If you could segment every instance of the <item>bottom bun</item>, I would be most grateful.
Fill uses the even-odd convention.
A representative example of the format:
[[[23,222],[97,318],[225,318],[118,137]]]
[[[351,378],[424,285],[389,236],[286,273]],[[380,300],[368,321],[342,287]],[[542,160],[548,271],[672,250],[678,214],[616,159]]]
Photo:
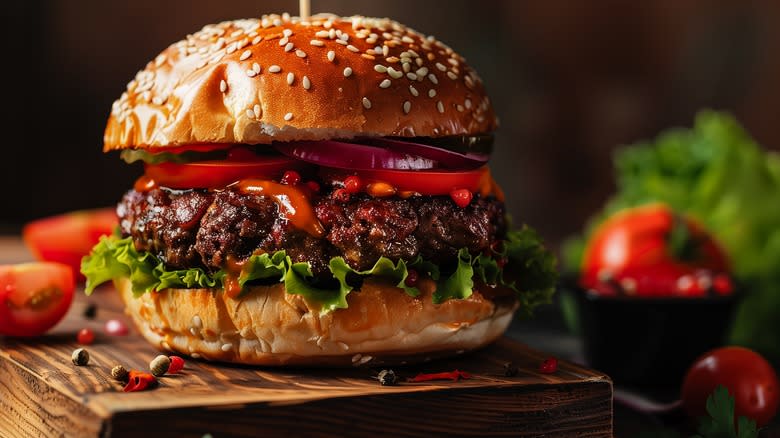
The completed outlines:
[[[116,282],[129,314],[144,337],[153,344],[163,349],[210,360],[261,365],[336,366],[370,366],[411,362],[460,353],[487,345],[502,335],[508,326],[518,305],[515,299],[492,301],[476,291],[467,299],[446,301],[440,304],[433,304],[432,295],[435,285],[430,281],[422,280],[418,286],[423,292],[416,298],[389,284],[370,278],[365,280],[360,290],[348,294],[348,308],[322,314],[301,295],[287,294],[283,284],[252,287],[238,299],[228,298],[224,292],[211,289],[170,289],[134,298],[129,280],[125,279]]]

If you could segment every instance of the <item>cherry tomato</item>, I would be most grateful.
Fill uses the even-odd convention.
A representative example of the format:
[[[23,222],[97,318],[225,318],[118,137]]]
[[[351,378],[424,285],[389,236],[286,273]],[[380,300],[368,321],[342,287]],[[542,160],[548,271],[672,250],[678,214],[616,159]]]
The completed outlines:
[[[383,182],[393,186],[398,191],[408,191],[415,192],[425,195],[449,195],[453,190],[462,189],[472,192],[479,192],[484,179],[483,177],[488,168],[484,166],[476,169],[451,171],[447,170],[402,170],[380,169],[368,169],[356,171],[348,171],[322,168],[325,178],[335,181],[343,181],[350,175],[358,175],[364,184]]]
[[[62,263],[71,266],[77,279],[85,279],[80,272],[80,266],[82,257],[88,254],[102,235],[110,235],[118,224],[118,220],[114,208],[99,209],[78,211],[40,219],[28,223],[23,230],[23,238],[26,245],[38,260]]]
[[[619,212],[603,223],[594,233],[589,241],[585,251],[580,282],[583,287],[599,291],[605,289],[605,283],[635,283],[634,293],[641,295],[656,295],[666,293],[678,293],[684,295],[703,294],[709,288],[678,288],[685,285],[685,280],[679,280],[686,275],[694,276],[701,271],[707,271],[711,275],[727,273],[730,268],[724,252],[702,227],[692,220],[675,215],[666,205],[652,204]],[[679,241],[674,243],[675,233]]]
[[[15,336],[34,336],[42,334],[59,322],[70,307],[73,298],[74,284],[73,272],[69,266],[63,264],[50,262],[38,262],[13,265],[0,265],[0,334]]]
[[[145,164],[146,176],[162,186],[176,189],[199,188],[222,188],[242,179],[253,178],[278,180],[286,171],[299,170],[305,167],[305,163],[283,156],[261,156],[255,155],[251,158],[242,155],[233,160],[219,161],[204,161],[180,164],[167,162],[156,164]]]
[[[705,415],[706,399],[719,385],[724,385],[735,399],[735,415],[748,417],[756,421],[758,427],[765,425],[773,418],[778,408],[779,391],[777,374],[770,364],[758,353],[743,347],[730,346],[716,349],[704,354],[694,362],[684,378],[681,395],[683,406],[690,415],[695,418]]]

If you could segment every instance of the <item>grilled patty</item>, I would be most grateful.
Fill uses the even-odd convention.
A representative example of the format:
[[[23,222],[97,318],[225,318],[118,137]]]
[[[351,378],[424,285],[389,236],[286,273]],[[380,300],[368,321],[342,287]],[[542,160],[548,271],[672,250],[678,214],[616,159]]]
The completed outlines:
[[[295,227],[279,213],[279,207],[272,198],[253,194],[243,194],[230,189],[218,191],[194,190],[174,190],[156,188],[147,192],[128,191],[119,204],[117,210],[123,235],[132,236],[136,249],[151,252],[170,268],[177,269],[200,267],[212,272],[221,269],[229,258],[239,262],[258,250],[269,252],[284,249],[294,262],[309,262],[314,275],[327,274],[329,259],[340,255],[355,269],[369,269],[382,255],[394,260],[403,259],[409,260],[419,256],[442,265],[456,261],[458,249],[465,248],[475,254],[487,249],[505,236],[506,228],[504,204],[492,197],[476,196],[467,208],[458,207],[448,196],[417,196],[404,199],[396,197],[376,198],[363,194],[352,195],[347,202],[335,199],[332,192],[326,192],[311,201],[315,214],[326,232],[322,238],[314,237]]]

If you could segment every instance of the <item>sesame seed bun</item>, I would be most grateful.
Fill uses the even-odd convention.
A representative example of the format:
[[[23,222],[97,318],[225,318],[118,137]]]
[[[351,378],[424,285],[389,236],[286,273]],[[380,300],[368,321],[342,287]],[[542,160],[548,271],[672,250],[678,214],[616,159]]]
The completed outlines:
[[[412,362],[469,351],[491,343],[505,331],[518,305],[516,300],[494,302],[477,292],[467,299],[446,301],[440,304],[433,304],[431,295],[435,287],[431,280],[421,280],[422,295],[415,298],[380,280],[367,278],[360,291],[348,295],[349,308],[322,314],[301,296],[287,293],[282,284],[252,287],[238,301],[209,289],[187,290],[169,289],[135,298],[128,279],[116,282],[129,314],[145,338],[162,349],[205,359],[256,365],[355,366],[371,366]]]
[[[114,103],[104,136],[104,151],[132,148],[158,148],[199,143],[238,143],[259,144],[273,141],[316,140],[362,136],[438,137],[489,133],[496,128],[496,119],[481,80],[460,55],[442,43],[388,19],[316,15],[305,21],[295,17],[271,15],[256,19],[230,21],[208,26],[167,48],[151,62],[128,84],[127,91]]]

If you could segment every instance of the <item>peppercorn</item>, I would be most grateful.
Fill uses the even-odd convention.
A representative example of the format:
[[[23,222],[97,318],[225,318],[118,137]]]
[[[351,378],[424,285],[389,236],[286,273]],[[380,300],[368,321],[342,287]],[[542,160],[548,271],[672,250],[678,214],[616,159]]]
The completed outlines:
[[[393,386],[397,384],[397,377],[393,370],[381,370],[378,375],[378,380],[382,386]]]
[[[517,375],[518,373],[518,367],[512,362],[507,362],[503,364],[504,370],[504,375],[507,377],[513,377]]]
[[[160,377],[166,374],[170,366],[171,362],[170,358],[164,355],[160,355],[151,361],[150,366],[150,370],[152,374],[156,377]]]
[[[113,367],[111,371],[111,374],[114,379],[120,382],[127,382],[128,380],[128,372],[122,365],[118,365],[114,367]]]
[[[94,303],[90,303],[85,309],[83,313],[83,317],[86,319],[91,320],[95,318],[97,314],[97,307]]]
[[[72,354],[72,361],[74,365],[79,366],[86,366],[89,362],[90,358],[89,354],[86,350],[82,348],[77,348],[79,349],[74,350]]]

